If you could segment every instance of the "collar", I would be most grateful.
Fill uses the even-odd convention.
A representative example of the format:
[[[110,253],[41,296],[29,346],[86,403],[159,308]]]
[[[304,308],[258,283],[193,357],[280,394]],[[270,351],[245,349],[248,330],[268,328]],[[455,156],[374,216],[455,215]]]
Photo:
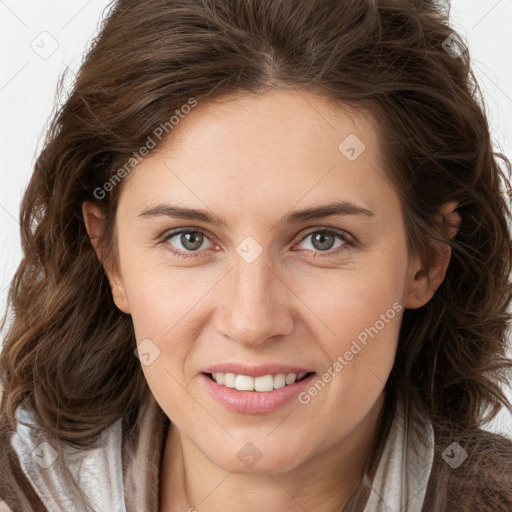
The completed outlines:
[[[423,423],[410,423],[407,403],[398,400],[394,421],[387,438],[384,450],[381,456],[373,482],[369,498],[363,512],[392,512],[397,511],[420,512],[423,505],[434,458],[434,433],[432,425],[428,418],[423,418]]]
[[[17,428],[11,438],[11,444],[17,454],[21,468],[37,493],[48,512],[77,511],[86,510],[72,494],[63,477],[65,469],[68,469],[95,510],[108,510],[114,512],[128,512],[124,506],[123,493],[121,450],[121,419],[103,431],[99,439],[101,446],[90,450],[79,450],[63,444],[52,438],[48,437],[36,421],[33,413],[19,406],[16,412]]]

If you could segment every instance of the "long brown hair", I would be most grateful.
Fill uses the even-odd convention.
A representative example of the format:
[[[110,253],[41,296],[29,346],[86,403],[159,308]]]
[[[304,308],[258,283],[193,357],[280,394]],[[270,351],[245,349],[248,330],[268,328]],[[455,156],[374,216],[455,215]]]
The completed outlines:
[[[115,307],[106,275],[86,233],[80,205],[87,199],[102,206],[107,223],[101,240],[113,262],[117,258],[114,234],[117,202],[124,185],[119,171],[162,125],[169,127],[169,118],[194,98],[198,103],[240,90],[257,94],[268,88],[289,87],[313,91],[374,116],[378,124],[386,172],[400,194],[410,248],[429,266],[434,239],[450,245],[453,255],[444,281],[427,305],[404,313],[395,365],[385,388],[389,403],[404,392],[419,411],[434,421],[467,430],[481,425],[485,411],[493,418],[503,403],[510,407],[500,387],[512,362],[506,358],[506,338],[510,314],[512,245],[509,232],[510,162],[504,155],[493,151],[485,107],[466,49],[456,56],[447,51],[446,42],[453,33],[445,3],[426,0],[120,0],[111,4],[98,36],[92,44],[67,98],[55,112],[22,202],[20,216],[23,256],[7,296],[12,316],[0,358],[2,395],[0,429],[5,434],[16,427],[15,410],[21,404],[35,413],[48,433],[63,441],[87,448],[116,419],[123,418],[127,426],[149,391],[134,352],[135,340],[131,318]],[[462,224],[452,241],[441,234],[435,217],[441,204],[456,199]],[[0,482],[22,505],[26,503],[17,485],[12,463],[0,464]],[[0,460],[13,460],[8,441],[0,443]]]

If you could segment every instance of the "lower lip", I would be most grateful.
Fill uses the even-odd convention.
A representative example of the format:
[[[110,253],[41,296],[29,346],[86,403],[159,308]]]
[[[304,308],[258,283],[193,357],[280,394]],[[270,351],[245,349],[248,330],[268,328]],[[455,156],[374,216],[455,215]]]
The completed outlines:
[[[271,412],[288,403],[298,396],[304,389],[308,387],[315,374],[315,372],[300,381],[282,388],[266,392],[248,391],[240,391],[217,383],[211,379],[209,375],[205,374],[201,374],[200,376],[209,393],[229,410],[236,412],[248,414],[259,414]]]

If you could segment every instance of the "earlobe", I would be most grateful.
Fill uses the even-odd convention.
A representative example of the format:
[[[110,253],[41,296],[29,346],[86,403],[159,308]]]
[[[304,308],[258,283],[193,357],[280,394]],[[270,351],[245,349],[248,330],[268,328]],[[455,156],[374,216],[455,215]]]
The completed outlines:
[[[415,256],[410,266],[410,271],[407,285],[408,289],[405,304],[405,308],[416,309],[427,303],[432,297],[445,278],[446,273],[451,257],[451,247],[445,243],[440,245],[437,241],[431,249],[430,267],[428,270],[424,268],[419,257]],[[452,239],[457,233],[461,220],[460,215],[454,211],[457,206],[457,202],[453,201],[443,204],[439,211],[438,218],[441,224],[440,229],[448,238]]]
[[[100,241],[101,234],[104,226],[104,217],[100,207],[98,205],[86,200],[82,205],[82,213],[87,232],[99,260],[102,264],[110,284],[113,298],[117,307],[126,314],[130,314],[130,310],[125,290],[122,279],[116,267],[110,261],[106,254],[104,254]]]

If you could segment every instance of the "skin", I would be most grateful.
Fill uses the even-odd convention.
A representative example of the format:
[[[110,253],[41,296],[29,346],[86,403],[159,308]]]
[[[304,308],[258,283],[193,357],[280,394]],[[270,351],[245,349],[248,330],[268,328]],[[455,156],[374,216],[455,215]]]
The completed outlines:
[[[117,212],[118,263],[106,268],[117,308],[132,316],[137,343],[149,338],[161,352],[153,363],[142,368],[153,395],[172,423],[167,437],[160,482],[161,511],[197,509],[201,512],[253,510],[322,512],[342,509],[360,478],[373,448],[384,386],[393,365],[403,308],[385,326],[306,406],[295,400],[273,412],[253,415],[230,412],[203,391],[199,375],[207,365],[229,360],[257,364],[278,362],[307,367],[322,375],[364,329],[374,325],[396,302],[406,309],[424,306],[442,282],[450,259],[449,247],[435,258],[430,269],[423,269],[419,258],[407,252],[405,227],[398,194],[386,178],[382,166],[377,124],[370,116],[351,113],[345,108],[309,91],[272,90],[259,95],[238,94],[199,104],[124,181]],[[284,214],[338,200],[350,201],[374,212],[373,216],[355,215],[334,216],[292,224],[278,224]],[[224,217],[227,227],[164,216],[139,216],[142,211],[161,202],[202,210]],[[84,202],[83,212],[89,235],[101,261],[108,261],[97,241],[103,224],[101,212],[94,203]],[[199,250],[183,245],[180,235],[161,243],[158,238],[178,227],[206,233]],[[314,243],[314,234],[328,227],[344,231],[357,241],[353,246],[335,235],[330,249]],[[357,159],[351,162],[337,148],[349,134],[355,134],[367,147]],[[263,251],[253,263],[247,263],[235,250],[250,235]],[[248,441],[257,447],[262,457],[253,467],[246,467],[236,454]],[[456,203],[450,201],[439,211],[450,222],[457,225]],[[184,259],[169,252],[169,246],[193,256]]]

